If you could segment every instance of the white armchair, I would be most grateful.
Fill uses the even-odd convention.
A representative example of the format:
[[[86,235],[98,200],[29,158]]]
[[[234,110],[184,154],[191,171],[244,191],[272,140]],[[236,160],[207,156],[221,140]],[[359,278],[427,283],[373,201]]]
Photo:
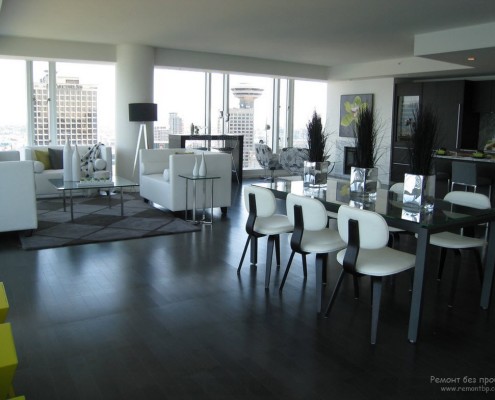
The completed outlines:
[[[6,161],[0,163],[0,180],[4,189],[0,193],[0,232],[31,230],[37,229],[37,213],[33,166],[33,161]]]
[[[20,161],[20,152],[18,151],[12,150],[14,151],[0,151],[0,161]]]
[[[139,178],[140,188],[140,194],[144,199],[157,204],[172,211],[181,211],[186,209],[186,180],[178,175],[188,175],[192,174],[195,158],[199,164],[202,151],[191,152],[184,149],[141,149],[140,154],[140,174]],[[207,168],[207,174],[221,177],[214,180],[213,207],[221,207],[224,214],[231,203],[231,156],[225,153],[209,152],[204,152],[205,161]],[[193,192],[192,185],[189,185],[187,209],[192,209],[193,199]],[[202,207],[204,198],[202,190],[197,190],[197,205]],[[206,190],[206,206],[211,205],[211,190]],[[208,187],[212,181],[207,181]]]

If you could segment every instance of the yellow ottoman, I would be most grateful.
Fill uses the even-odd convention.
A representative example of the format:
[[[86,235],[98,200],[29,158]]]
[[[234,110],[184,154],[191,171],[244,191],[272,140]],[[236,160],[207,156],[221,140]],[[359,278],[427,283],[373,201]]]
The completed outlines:
[[[10,323],[0,324],[0,344],[1,342],[0,351],[0,399],[5,399],[11,391],[12,382],[18,363],[18,361]]]
[[[9,306],[3,283],[4,282],[0,282],[0,323],[6,322],[5,321],[9,310]]]

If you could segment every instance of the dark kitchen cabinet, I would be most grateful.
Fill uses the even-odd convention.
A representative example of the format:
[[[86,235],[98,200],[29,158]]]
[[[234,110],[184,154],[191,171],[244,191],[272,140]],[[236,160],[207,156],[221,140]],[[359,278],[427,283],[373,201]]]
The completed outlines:
[[[473,83],[473,93],[471,107],[472,105],[472,111],[476,113],[491,113],[495,112],[495,81],[477,81]]]
[[[395,97],[393,115],[393,133],[391,163],[391,181],[402,181],[404,172],[408,169],[409,163],[407,133],[405,119],[407,123],[407,111],[404,106],[406,103],[405,99],[418,99],[420,105],[430,106],[436,113],[438,121],[438,130],[437,147],[444,147],[450,150],[463,149],[476,149],[478,144],[479,114],[473,111],[473,98],[476,93],[474,82],[462,80],[446,81],[408,82],[395,84]]]
[[[441,81],[437,82],[429,82],[423,83],[423,88],[421,102],[425,105],[430,106],[436,113],[438,120],[438,146],[453,149],[460,147],[464,106],[465,81]]]

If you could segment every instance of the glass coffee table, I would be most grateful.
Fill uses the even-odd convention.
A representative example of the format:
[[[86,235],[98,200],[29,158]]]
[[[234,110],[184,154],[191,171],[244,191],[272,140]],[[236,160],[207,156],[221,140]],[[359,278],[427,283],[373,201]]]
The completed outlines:
[[[51,179],[50,183],[55,186],[58,190],[62,192],[63,198],[63,203],[64,211],[66,211],[66,192],[69,192],[70,210],[72,223],[74,221],[73,190],[91,189],[95,189],[107,191],[109,203],[109,208],[111,208],[111,199],[110,192],[114,189],[120,189],[121,216],[124,216],[123,189],[126,188],[137,187],[140,185],[123,177],[114,176],[111,181],[90,181],[92,182],[65,181],[62,179]]]

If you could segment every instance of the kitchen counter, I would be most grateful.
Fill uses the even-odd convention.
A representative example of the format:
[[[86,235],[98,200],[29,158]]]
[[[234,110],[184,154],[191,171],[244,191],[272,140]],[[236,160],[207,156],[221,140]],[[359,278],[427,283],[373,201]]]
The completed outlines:
[[[495,155],[490,154],[486,154],[484,158],[480,158],[472,157],[470,154],[466,153],[456,153],[450,152],[451,154],[441,155],[435,155],[435,158],[441,159],[445,159],[459,161],[475,162],[486,163],[495,163]]]

